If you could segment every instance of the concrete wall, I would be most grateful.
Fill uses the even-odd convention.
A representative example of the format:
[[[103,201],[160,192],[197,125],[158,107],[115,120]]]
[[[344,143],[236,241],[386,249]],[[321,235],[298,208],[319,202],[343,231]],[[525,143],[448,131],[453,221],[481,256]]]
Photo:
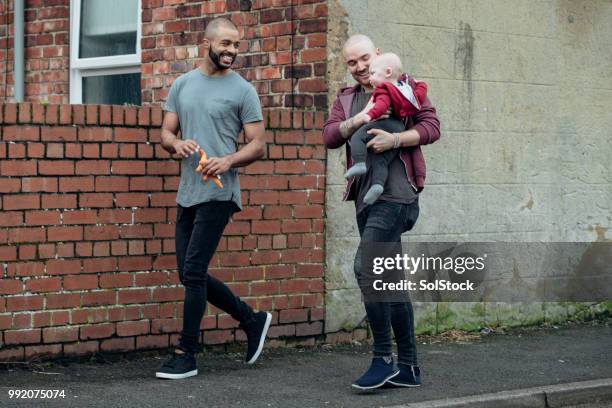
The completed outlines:
[[[382,51],[398,52],[408,73],[429,83],[429,96],[438,110],[443,133],[440,141],[424,148],[428,169],[427,186],[421,196],[421,217],[414,230],[404,236],[404,241],[584,241],[605,240],[611,223],[612,177],[610,162],[612,155],[612,69],[612,1],[583,1],[421,0],[330,0],[329,9],[328,66],[330,70],[330,101],[341,83],[353,83],[344,66],[341,53],[342,42],[352,33],[369,34]],[[340,202],[343,190],[344,148],[328,152],[327,221],[326,331],[353,328],[365,317],[352,271],[352,261],[358,241],[353,204]],[[502,324],[523,324],[561,320],[577,314],[589,315],[610,305],[542,304],[487,304],[416,304],[417,332],[436,331],[451,327],[472,328]]]

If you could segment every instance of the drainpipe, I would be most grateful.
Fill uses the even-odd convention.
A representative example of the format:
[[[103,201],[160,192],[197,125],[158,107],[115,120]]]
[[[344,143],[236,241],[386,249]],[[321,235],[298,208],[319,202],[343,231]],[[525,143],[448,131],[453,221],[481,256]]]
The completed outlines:
[[[14,74],[13,72],[14,80],[14,94],[16,102],[24,102],[24,0],[15,0],[14,21]]]

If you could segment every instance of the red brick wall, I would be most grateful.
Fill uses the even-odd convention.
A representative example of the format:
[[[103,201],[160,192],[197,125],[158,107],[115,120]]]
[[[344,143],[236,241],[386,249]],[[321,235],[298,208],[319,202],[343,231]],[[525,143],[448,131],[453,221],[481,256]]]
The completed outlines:
[[[205,54],[201,46],[207,22],[218,16],[229,18],[240,28],[242,41],[239,61],[235,68],[248,80],[253,83],[261,96],[263,107],[310,108],[325,110],[327,102],[326,66],[327,12],[326,0],[244,0],[207,1],[142,0],[142,63],[143,103],[159,103],[164,101],[173,79],[196,66],[198,59]]]
[[[142,0],[142,103],[159,105],[165,98],[172,82],[179,75],[195,67],[204,54],[201,46],[206,25],[213,17],[224,16],[238,24],[244,42],[236,70],[257,87],[264,107],[291,108],[325,110],[327,97],[326,70],[327,6],[324,0],[234,0],[218,1]],[[27,101],[42,103],[69,103],[69,0],[27,0],[26,5],[26,84],[25,95]],[[0,1],[0,100],[13,101],[13,0]]]
[[[27,0],[25,6],[25,99],[32,102],[47,103],[69,103],[69,30],[70,0]],[[14,0],[3,0],[0,4],[0,100],[9,101],[14,101],[13,56],[14,43],[13,6]]]
[[[175,270],[174,243],[175,193],[179,178],[179,167],[158,144],[162,114],[159,108],[82,105],[0,104],[0,360],[29,358],[40,354],[65,355],[164,347],[174,342],[181,325],[183,291]],[[324,305],[324,230],[325,152],[320,133],[325,113],[296,110],[272,110],[266,113],[268,144],[267,158],[243,169],[241,179],[245,207],[227,227],[218,252],[211,263],[211,273],[228,282],[232,289],[256,308],[273,311],[273,325],[269,334],[274,338],[317,335],[323,333]],[[212,311],[202,321],[207,345],[244,339],[231,317]]]

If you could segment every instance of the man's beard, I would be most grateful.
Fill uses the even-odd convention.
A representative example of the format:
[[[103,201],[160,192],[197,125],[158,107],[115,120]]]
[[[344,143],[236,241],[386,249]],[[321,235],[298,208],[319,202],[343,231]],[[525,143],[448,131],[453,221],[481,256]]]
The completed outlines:
[[[236,56],[229,53],[224,52],[219,54],[215,53],[212,49],[212,47],[209,48],[209,53],[208,53],[211,60],[219,70],[222,70],[229,69],[234,62],[236,57]],[[232,60],[229,66],[222,65],[221,60],[221,56],[223,55],[228,55],[232,57]]]

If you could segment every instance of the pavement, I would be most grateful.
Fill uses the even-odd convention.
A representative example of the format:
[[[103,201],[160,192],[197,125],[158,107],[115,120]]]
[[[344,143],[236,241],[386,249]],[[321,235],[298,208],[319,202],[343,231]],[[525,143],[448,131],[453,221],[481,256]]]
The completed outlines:
[[[200,375],[184,380],[158,380],[153,375],[167,357],[162,353],[142,353],[119,356],[100,356],[89,361],[61,361],[24,365],[0,364],[0,407],[34,406],[95,407],[290,407],[550,407],[600,408],[612,406],[612,320],[595,323],[548,328],[517,329],[501,334],[478,335],[457,333],[434,337],[419,337],[418,355],[424,383],[420,388],[400,389],[385,389],[367,393],[353,392],[350,383],[367,368],[371,358],[368,345],[333,346],[325,345],[302,348],[267,348],[258,362],[251,366],[244,365],[242,352],[207,352],[198,357]],[[66,397],[52,400],[15,400],[7,397],[9,390],[62,389]]]

